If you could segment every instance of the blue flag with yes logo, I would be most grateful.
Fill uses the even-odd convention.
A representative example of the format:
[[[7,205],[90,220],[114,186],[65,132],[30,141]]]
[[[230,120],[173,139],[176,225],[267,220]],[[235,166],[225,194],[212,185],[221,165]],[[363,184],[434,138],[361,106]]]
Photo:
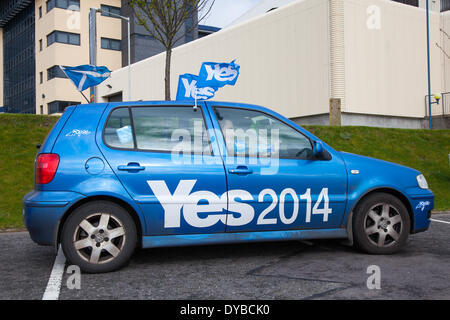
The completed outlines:
[[[191,74],[184,74],[179,76],[177,95],[176,100],[179,101],[207,100],[213,98],[218,88],[208,86],[200,88],[197,88],[198,76]]]
[[[198,79],[197,87],[200,88],[205,87],[209,87],[220,88],[226,85],[235,85],[239,75],[240,66],[235,63],[235,59],[230,63],[204,62],[201,67]]]

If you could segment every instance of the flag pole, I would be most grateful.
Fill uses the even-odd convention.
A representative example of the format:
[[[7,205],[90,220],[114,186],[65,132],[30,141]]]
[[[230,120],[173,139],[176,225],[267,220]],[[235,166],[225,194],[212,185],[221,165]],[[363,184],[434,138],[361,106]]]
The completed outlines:
[[[90,102],[87,98],[83,93],[84,92],[79,91],[80,93],[84,98],[87,102],[89,105],[90,103]]]
[[[428,79],[428,105],[429,125],[429,129],[431,130],[433,129],[432,124],[432,115],[431,104],[432,106],[431,99],[431,83],[430,56],[430,36],[429,5],[429,0],[426,0],[426,13],[427,33],[427,59]]]

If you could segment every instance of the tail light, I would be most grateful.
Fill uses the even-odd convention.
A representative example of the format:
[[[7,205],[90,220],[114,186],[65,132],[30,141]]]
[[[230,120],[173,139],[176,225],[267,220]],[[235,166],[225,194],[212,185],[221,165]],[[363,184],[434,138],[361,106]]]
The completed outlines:
[[[57,170],[59,163],[59,156],[56,154],[39,154],[36,160],[36,184],[47,184],[51,182]]]

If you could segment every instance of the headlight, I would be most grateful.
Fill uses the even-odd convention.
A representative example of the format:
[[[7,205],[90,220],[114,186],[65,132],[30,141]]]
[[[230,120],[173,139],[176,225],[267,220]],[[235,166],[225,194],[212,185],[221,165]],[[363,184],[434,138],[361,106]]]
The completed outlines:
[[[424,174],[421,174],[417,176],[417,181],[420,188],[425,189],[429,189],[428,184],[424,176],[422,175]]]

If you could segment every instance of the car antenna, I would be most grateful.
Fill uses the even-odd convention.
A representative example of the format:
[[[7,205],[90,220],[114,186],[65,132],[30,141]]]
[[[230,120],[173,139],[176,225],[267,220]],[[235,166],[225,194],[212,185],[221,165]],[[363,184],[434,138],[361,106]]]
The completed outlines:
[[[197,95],[195,94],[194,100],[195,98],[195,103],[193,107],[194,112],[196,112],[198,110],[197,101]]]

